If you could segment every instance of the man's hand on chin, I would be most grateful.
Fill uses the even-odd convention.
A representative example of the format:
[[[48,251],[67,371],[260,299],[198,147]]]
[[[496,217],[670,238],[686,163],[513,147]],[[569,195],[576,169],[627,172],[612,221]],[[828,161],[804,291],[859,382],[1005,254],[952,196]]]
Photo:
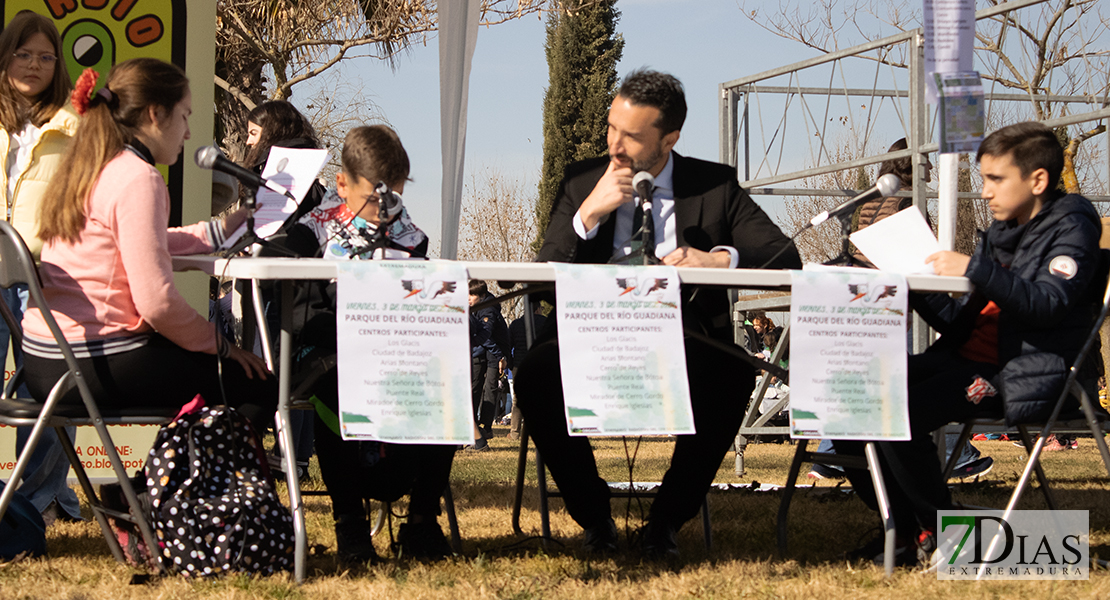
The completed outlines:
[[[582,204],[578,211],[586,230],[590,230],[597,225],[604,216],[611,213],[623,204],[632,201],[632,168],[627,166],[623,167],[611,161],[606,171],[591,193]]]
[[[726,251],[706,252],[698,250],[688,246],[681,246],[663,258],[663,264],[672,266],[683,267],[728,268],[730,264],[730,254]]]

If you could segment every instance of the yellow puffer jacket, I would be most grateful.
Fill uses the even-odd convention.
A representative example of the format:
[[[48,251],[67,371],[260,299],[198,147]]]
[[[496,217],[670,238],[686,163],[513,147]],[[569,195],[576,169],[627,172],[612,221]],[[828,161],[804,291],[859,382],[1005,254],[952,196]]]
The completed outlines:
[[[0,198],[4,198],[5,214],[11,214],[8,218],[24,239],[34,257],[38,259],[42,244],[38,236],[38,211],[51,179],[59,167],[64,153],[77,128],[79,118],[72,106],[68,104],[57,111],[53,118],[44,125],[40,136],[32,151],[32,157],[27,169],[21,174],[12,198],[8,197],[8,174],[5,168],[11,141],[10,132],[0,130]]]

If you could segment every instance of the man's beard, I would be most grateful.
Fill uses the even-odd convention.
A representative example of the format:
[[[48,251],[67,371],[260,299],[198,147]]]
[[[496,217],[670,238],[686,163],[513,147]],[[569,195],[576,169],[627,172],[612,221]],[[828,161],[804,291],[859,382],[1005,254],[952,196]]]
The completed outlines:
[[[659,162],[663,155],[661,143],[654,150],[650,155],[642,159],[631,159],[631,165],[633,173],[637,173],[643,171],[648,171]],[[620,155],[616,158],[625,159],[630,159],[627,155]]]

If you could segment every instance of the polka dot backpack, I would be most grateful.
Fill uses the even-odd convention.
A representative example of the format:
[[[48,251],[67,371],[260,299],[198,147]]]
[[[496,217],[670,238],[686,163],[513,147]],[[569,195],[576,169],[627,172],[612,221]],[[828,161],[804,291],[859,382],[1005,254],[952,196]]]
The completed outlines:
[[[238,572],[267,575],[292,568],[294,548],[291,512],[278,500],[259,437],[246,418],[226,406],[204,407],[199,397],[176,418],[159,431],[145,467],[148,488],[151,494],[154,531],[165,569],[190,577],[206,577]]]

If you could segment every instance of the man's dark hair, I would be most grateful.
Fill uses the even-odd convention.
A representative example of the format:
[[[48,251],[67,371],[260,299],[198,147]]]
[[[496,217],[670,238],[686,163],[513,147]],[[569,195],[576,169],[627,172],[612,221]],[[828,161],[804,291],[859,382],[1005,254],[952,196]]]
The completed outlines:
[[[626,98],[634,105],[655,107],[660,111],[660,117],[654,125],[664,134],[681,129],[686,117],[687,107],[681,82],[671,75],[647,69],[639,69],[628,74],[624,79],[618,92],[619,96]]]
[[[479,296],[480,297],[485,296],[488,292],[488,288],[486,282],[483,280],[470,280],[469,285],[469,295]]]
[[[1064,163],[1063,149],[1058,138],[1051,128],[1037,122],[1024,122],[1007,126],[997,130],[989,135],[980,146],[976,157],[977,163],[986,155],[997,158],[1009,155],[1014,165],[1018,167],[1023,177],[1027,177],[1035,171],[1042,168],[1047,171],[1049,178],[1047,190],[1050,192],[1056,189],[1061,175]]]
[[[372,125],[353,128],[346,135],[341,155],[342,170],[348,175],[360,177],[375,185],[381,181],[392,187],[408,179],[410,168],[409,158],[396,132],[384,125]]]

